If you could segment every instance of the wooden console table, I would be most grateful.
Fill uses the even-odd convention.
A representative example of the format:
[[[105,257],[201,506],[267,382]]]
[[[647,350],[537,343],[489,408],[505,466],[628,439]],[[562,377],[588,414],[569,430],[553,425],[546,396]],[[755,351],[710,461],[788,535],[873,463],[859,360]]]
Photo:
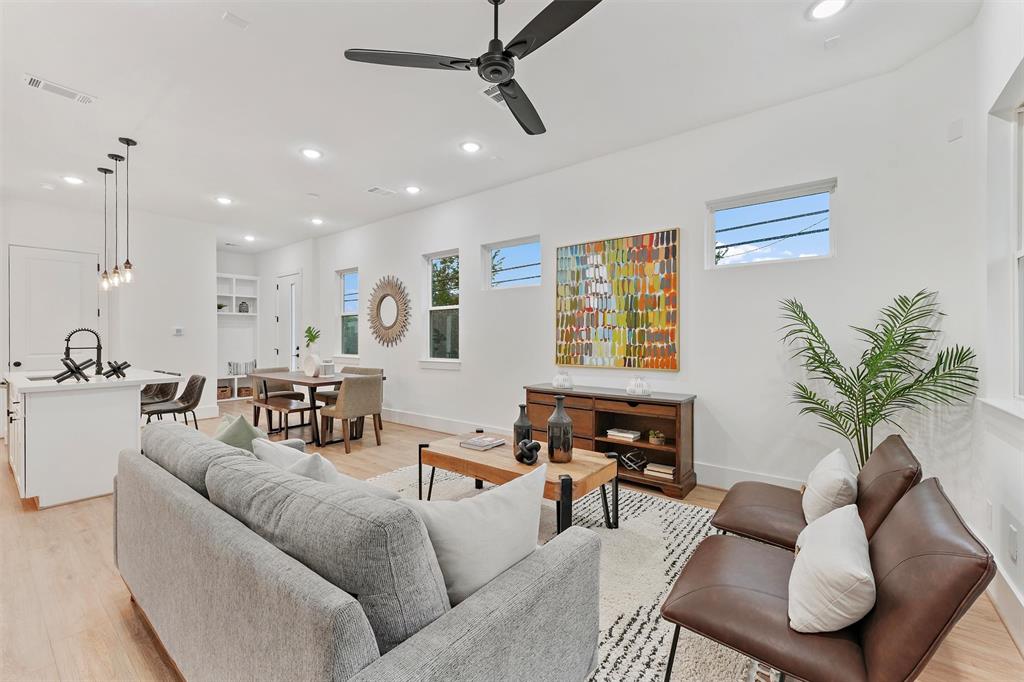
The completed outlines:
[[[573,422],[573,447],[591,451],[625,453],[638,448],[650,462],[676,467],[674,480],[661,479],[628,469],[619,464],[619,479],[656,487],[667,495],[682,498],[696,486],[696,479],[693,467],[693,404],[696,396],[687,394],[653,393],[648,396],[633,396],[620,389],[581,387],[558,389],[549,384],[525,385],[528,416],[533,426],[533,438],[546,441],[547,421],[554,409],[554,395],[566,395],[564,406]],[[607,438],[607,429],[622,428],[642,432],[640,441],[632,442]],[[665,445],[656,445],[649,442],[647,434],[651,429],[666,433]]]

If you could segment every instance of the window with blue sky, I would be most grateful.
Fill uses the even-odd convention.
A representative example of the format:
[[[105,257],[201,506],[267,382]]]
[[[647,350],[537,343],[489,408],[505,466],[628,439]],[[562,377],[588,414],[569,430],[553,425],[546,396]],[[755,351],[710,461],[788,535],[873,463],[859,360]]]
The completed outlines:
[[[490,252],[491,270],[490,284],[492,288],[507,288],[523,286],[539,285],[541,281],[541,246],[539,240],[505,246],[493,247]]]
[[[358,355],[358,321],[359,299],[359,283],[358,270],[351,270],[340,273],[341,285],[341,353],[347,355]]]
[[[831,254],[830,237],[830,191],[819,191],[811,194],[735,207],[713,210],[714,228],[714,265],[728,265],[825,256]]]

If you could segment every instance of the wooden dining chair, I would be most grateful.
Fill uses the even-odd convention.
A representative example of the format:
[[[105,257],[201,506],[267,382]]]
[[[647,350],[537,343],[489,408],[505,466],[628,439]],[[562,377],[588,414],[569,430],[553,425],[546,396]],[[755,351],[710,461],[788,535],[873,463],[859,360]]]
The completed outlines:
[[[252,391],[253,413],[253,425],[258,427],[262,410],[267,410],[268,432],[274,432],[272,415],[274,411],[269,408],[268,401],[272,398],[279,398],[302,402],[305,396],[301,391],[297,391],[291,382],[284,380],[266,380],[266,392],[264,392],[264,380],[250,377]],[[253,373],[286,372],[290,370],[286,367],[254,368]],[[283,416],[287,421],[287,412]]]
[[[372,416],[377,446],[381,445],[380,431],[383,396],[383,377],[380,373],[362,376],[352,376],[345,379],[341,385],[336,402],[320,409],[321,421],[321,433],[332,433],[334,419],[340,419],[342,423],[341,433],[346,453],[351,453],[351,420]],[[338,442],[337,440],[324,443]]]

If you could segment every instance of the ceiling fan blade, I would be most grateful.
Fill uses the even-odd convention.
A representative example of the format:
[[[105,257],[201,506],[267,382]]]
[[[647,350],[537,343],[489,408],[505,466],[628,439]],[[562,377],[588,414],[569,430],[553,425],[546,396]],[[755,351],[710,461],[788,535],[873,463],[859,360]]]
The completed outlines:
[[[601,0],[555,0],[535,16],[504,48],[520,60],[565,30],[597,5]]]
[[[513,115],[527,133],[533,135],[545,133],[546,129],[539,115],[530,100],[514,78],[504,83],[499,84],[499,89],[506,103]]]
[[[396,51],[357,49],[349,49],[344,52],[346,58],[352,61],[394,66],[450,70],[469,70],[472,66],[474,60],[437,55]]]

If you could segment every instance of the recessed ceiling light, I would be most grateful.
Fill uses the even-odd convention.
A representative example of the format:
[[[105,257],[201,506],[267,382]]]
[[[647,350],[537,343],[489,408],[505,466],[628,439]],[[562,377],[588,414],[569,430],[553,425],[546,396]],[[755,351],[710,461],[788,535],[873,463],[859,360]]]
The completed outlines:
[[[322,225],[324,221],[322,218],[318,217],[313,217],[310,222],[314,225],[318,226]]]
[[[84,183],[84,180],[75,176],[63,176],[63,180],[67,183],[73,185],[80,185]]]
[[[232,204],[233,200],[226,196],[218,196],[216,199],[217,203],[227,206]]]
[[[301,152],[305,158],[312,160],[316,160],[322,158],[323,154],[322,152],[316,149],[312,148],[303,148]]]
[[[251,242],[255,241],[255,237],[252,235],[244,235],[244,240],[248,242]]]
[[[812,5],[809,11],[809,18],[816,20],[826,19],[833,16],[843,10],[849,4],[849,0],[820,0]]]
[[[408,186],[404,188],[406,192],[411,195],[415,195],[421,192],[421,188],[417,186]]]
[[[460,144],[461,148],[464,152],[471,153],[476,153],[481,149],[481,145],[479,143],[471,141],[467,141]]]

